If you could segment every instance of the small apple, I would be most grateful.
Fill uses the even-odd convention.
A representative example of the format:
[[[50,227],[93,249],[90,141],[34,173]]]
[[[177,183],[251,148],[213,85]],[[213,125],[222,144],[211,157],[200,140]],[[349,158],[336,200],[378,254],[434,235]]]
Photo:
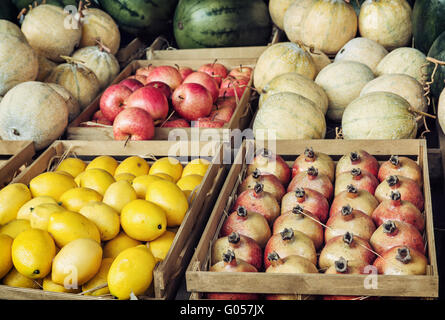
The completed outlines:
[[[219,97],[215,103],[216,107],[216,109],[221,109],[225,107],[230,107],[233,109],[235,109],[237,105],[236,98],[237,97],[231,96],[221,96],[223,97]]]
[[[219,120],[213,120],[212,118],[208,117],[202,117],[204,118],[200,118],[196,121],[192,121],[192,127],[209,128],[222,128],[225,124],[226,122]]]
[[[177,69],[171,66],[159,66],[150,71],[146,79],[146,83],[158,81],[166,83],[173,91],[181,84],[183,80],[181,75]]]
[[[231,119],[234,112],[234,110],[232,107],[228,106],[221,108],[214,111],[213,110],[209,117],[210,118],[214,120],[218,120],[226,122],[230,122]]]
[[[145,67],[141,67],[136,70],[135,75],[141,75],[147,77],[150,72],[155,68],[154,66],[150,64],[149,66]]]
[[[167,99],[171,99],[172,94],[172,90],[171,89],[166,83],[158,81],[153,81],[155,82],[150,82],[145,85],[147,87],[153,87],[158,89],[161,90],[166,97]]]
[[[183,82],[184,83],[196,83],[200,84],[206,88],[211,94],[214,102],[218,99],[219,89],[216,80],[206,73],[202,72],[194,72],[188,76]]]
[[[166,128],[179,128],[190,127],[190,123],[184,119],[176,119],[174,120],[170,120],[165,122],[161,127]]]
[[[190,121],[200,119],[198,118],[207,117],[210,113],[212,111],[213,101],[212,97],[209,91],[203,86],[199,84],[195,83],[184,83],[179,86],[173,93],[172,98],[172,103],[174,108],[178,115],[185,119]]]
[[[125,100],[134,92],[124,85],[117,84],[109,87],[105,90],[100,99],[99,105],[101,110],[104,117],[110,121],[113,122],[117,115],[124,109]]]
[[[229,76],[231,76],[234,78],[238,79],[245,78],[249,81],[250,81],[253,71],[254,70],[250,67],[248,67],[240,65],[240,67],[235,68],[230,71]]]
[[[113,132],[115,140],[125,140],[129,138],[131,140],[149,140],[153,139],[155,132],[154,122],[149,113],[144,110],[140,108],[126,108],[117,116],[113,124]]]
[[[205,64],[201,66],[198,70],[198,71],[207,73],[209,75],[213,77],[216,81],[218,85],[218,86],[222,83],[223,79],[227,77],[228,72],[225,66],[216,62],[216,59],[214,63]]]
[[[131,76],[130,76],[126,79],[135,79],[142,83],[144,86],[147,82],[147,77],[143,75],[133,75]]]
[[[132,79],[128,78],[123,80],[118,84],[125,86],[130,89],[130,90],[134,92],[135,91],[138,89],[143,87],[145,85],[139,81],[135,79]]]
[[[247,89],[249,82],[246,78],[242,78],[236,79],[230,76],[223,80],[219,92],[219,97],[227,97],[231,96],[238,97],[240,100],[243,95],[245,90]]]
[[[194,72],[192,68],[188,67],[184,67],[182,66],[176,65],[177,68],[182,77],[183,80],[189,75]]]
[[[126,108],[139,108],[143,109],[148,112],[154,121],[160,120],[164,120],[167,118],[169,109],[168,101],[165,95],[162,90],[154,87],[146,86],[137,90],[128,97],[125,102]]]

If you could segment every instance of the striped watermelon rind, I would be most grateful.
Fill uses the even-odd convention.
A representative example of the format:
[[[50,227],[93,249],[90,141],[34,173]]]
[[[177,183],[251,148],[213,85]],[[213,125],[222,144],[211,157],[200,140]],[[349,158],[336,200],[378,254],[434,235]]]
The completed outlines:
[[[445,29],[445,0],[417,0],[414,5],[413,12],[413,29],[414,43],[415,47],[424,53],[427,54],[433,42]]]
[[[434,80],[430,88],[432,96],[436,99],[438,99],[441,93],[445,86],[445,65],[439,65],[435,73]],[[428,53],[428,57],[431,57],[440,61],[445,61],[445,30],[433,43]],[[434,69],[434,64],[430,62],[428,69],[428,74],[431,76]]]

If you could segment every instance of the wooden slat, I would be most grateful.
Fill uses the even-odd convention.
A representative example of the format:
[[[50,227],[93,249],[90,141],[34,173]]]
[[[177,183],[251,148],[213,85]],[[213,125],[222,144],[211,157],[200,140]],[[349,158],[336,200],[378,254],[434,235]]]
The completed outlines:
[[[32,162],[32,159],[35,153],[34,145],[32,141],[0,141],[0,155],[11,155],[11,157],[0,165],[0,184],[4,185],[8,183],[13,179],[15,175],[23,165],[27,165]]]

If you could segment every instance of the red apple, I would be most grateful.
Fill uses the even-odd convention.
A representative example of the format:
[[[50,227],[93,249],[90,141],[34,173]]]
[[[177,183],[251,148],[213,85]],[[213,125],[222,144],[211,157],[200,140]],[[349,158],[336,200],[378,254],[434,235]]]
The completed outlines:
[[[154,66],[150,64],[149,66],[145,67],[141,67],[136,70],[135,75],[148,76],[149,73],[155,68]]]
[[[138,80],[134,79],[127,78],[119,83],[121,85],[125,86],[130,89],[130,90],[134,92],[135,91],[138,89],[142,88],[144,85],[143,83]]]
[[[102,95],[99,103],[100,109],[104,117],[110,121],[113,122],[117,115],[124,109],[125,100],[134,92],[127,87],[123,85],[116,84],[111,86],[106,89]]]
[[[192,68],[188,67],[184,67],[176,65],[177,68],[182,77],[182,79],[184,79],[189,75],[194,72]]]
[[[206,73],[202,72],[193,72],[193,73],[189,75],[186,79],[184,79],[183,83],[195,83],[200,84],[206,88],[211,94],[214,102],[218,99],[219,90],[217,82],[210,76]]]
[[[166,83],[157,81],[153,81],[155,82],[150,82],[145,85],[147,87],[153,87],[158,89],[162,91],[166,97],[167,99],[171,99],[172,94],[172,90],[171,89]]]
[[[224,79],[219,90],[219,97],[223,97],[232,96],[236,97],[240,100],[243,95],[245,90],[247,89],[249,82],[246,78],[242,78],[236,79],[230,76]]]
[[[177,128],[190,127],[190,123],[187,121],[183,119],[177,119],[173,120],[170,120],[165,122],[161,127],[166,128]]]
[[[146,79],[146,83],[158,81],[166,83],[173,91],[180,86],[183,80],[181,75],[178,70],[174,67],[170,66],[159,66],[150,71]]]
[[[212,97],[209,91],[203,86],[199,84],[195,83],[184,83],[177,88],[173,93],[172,100],[173,106],[176,112],[183,118],[190,121],[200,119],[198,118],[206,117],[209,115],[212,109],[213,101]]]
[[[91,121],[99,124],[112,126],[113,123],[106,118],[105,117],[102,113],[100,109],[99,111],[95,112]]]
[[[135,79],[142,83],[144,86],[147,82],[147,77],[143,75],[131,75],[133,76],[129,76],[128,79]]]
[[[155,132],[154,123],[149,113],[144,110],[140,108],[126,108],[117,116],[113,124],[113,132],[115,140],[126,140],[129,136],[131,140],[151,140],[154,136]]]
[[[192,121],[192,127],[211,128],[222,128],[226,123],[226,122],[219,120],[213,120],[210,118],[205,118],[207,117],[203,118],[200,118],[196,121]]]
[[[253,72],[253,69],[250,67],[248,67],[240,65],[240,67],[235,68],[230,71],[229,76],[231,76],[237,79],[245,78],[246,79],[249,81]]]
[[[169,108],[167,99],[164,94],[161,90],[153,87],[146,86],[142,88],[135,91],[131,96],[126,99],[125,104],[126,104],[125,108],[140,108],[148,112],[154,121],[161,120],[165,120],[168,115]]]
[[[223,121],[228,123],[231,119],[234,112],[234,110],[233,108],[229,106],[230,107],[224,107],[220,109],[212,111],[212,112],[209,117],[210,118],[214,120],[218,120]]]
[[[220,109],[226,107],[230,107],[234,110],[237,106],[236,98],[232,96],[233,97],[226,96],[228,97],[219,97],[215,103],[216,107],[216,109]]]
[[[219,87],[221,84],[223,79],[227,77],[228,72],[225,66],[221,64],[215,62],[214,63],[206,64],[202,65],[198,70],[199,72],[203,72],[209,75],[215,79]]]

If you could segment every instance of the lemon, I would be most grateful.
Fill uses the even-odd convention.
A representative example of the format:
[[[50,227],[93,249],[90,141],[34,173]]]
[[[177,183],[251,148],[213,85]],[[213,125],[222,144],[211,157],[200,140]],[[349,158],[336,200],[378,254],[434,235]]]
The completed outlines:
[[[86,170],[96,168],[105,170],[113,176],[118,165],[118,163],[113,157],[107,156],[99,156],[95,158],[87,165]]]
[[[100,234],[95,224],[91,221],[79,213],[68,211],[58,212],[51,214],[48,224],[48,231],[53,237],[58,247],[62,248],[70,242],[80,238],[90,238],[100,244]]]
[[[154,173],[156,174],[152,174],[152,176],[155,176],[163,180],[166,180],[171,182],[175,182],[174,178],[167,174],[163,173]]]
[[[2,278],[10,271],[13,266],[11,251],[13,240],[10,236],[4,234],[0,234],[0,278]]]
[[[185,195],[179,187],[175,184],[171,182],[165,180],[162,180],[151,183],[147,190],[146,196],[146,200],[150,201],[154,203],[163,208],[167,216],[167,226],[172,227],[178,226],[181,224],[188,209],[188,203],[187,199]]]
[[[17,219],[23,219],[30,220],[30,216],[32,211],[37,206],[40,204],[45,203],[50,203],[57,204],[56,200],[49,196],[39,196],[30,200],[23,205],[19,210],[17,214]]]
[[[115,238],[118,234],[120,230],[120,222],[119,213],[114,209],[108,205],[102,202],[90,202],[80,209],[79,213],[91,221],[95,224],[99,231],[101,240],[106,241]]]
[[[32,199],[31,193],[27,186],[21,183],[14,183],[7,186],[0,190],[0,225],[3,225],[15,219],[20,208],[27,202]]]
[[[146,191],[149,185],[153,182],[161,179],[160,177],[153,175],[142,175],[144,176],[139,176],[134,179],[132,183],[132,185],[139,199],[145,199],[146,193]]]
[[[182,177],[177,183],[177,186],[183,191],[191,191],[195,190],[196,187],[200,185],[204,177],[199,175],[193,174]]]
[[[125,205],[132,201],[137,199],[137,195],[135,191],[129,182],[124,180],[121,180],[111,184],[107,190],[104,195],[103,202],[107,204],[120,213]]]
[[[102,259],[102,248],[97,242],[91,239],[81,238],[72,241],[62,248],[55,257],[53,263],[51,276],[53,282],[66,287],[71,286],[82,285],[94,277],[99,270]]]
[[[122,161],[118,166],[114,174],[115,176],[122,173],[128,173],[132,174],[137,177],[138,176],[144,175],[148,174],[150,168],[149,165],[146,160],[138,156],[131,156]]]
[[[61,196],[59,200],[64,208],[70,211],[79,212],[80,209],[87,204],[92,201],[102,201],[103,196],[96,191],[90,188],[78,187],[79,188],[74,188],[67,191]]]
[[[125,300],[130,298],[131,293],[137,296],[143,294],[149,287],[153,278],[153,271],[157,262],[150,250],[145,245],[141,245],[136,247],[130,248],[123,251],[119,254],[113,262],[108,273],[107,281],[110,293],[114,296],[121,300]]]
[[[149,174],[153,174],[162,173],[166,174],[173,178],[174,182],[177,182],[180,178],[182,174],[183,168],[182,164],[176,158],[170,157],[165,157],[155,161],[149,171]]]
[[[40,229],[47,231],[48,229],[48,225],[49,219],[52,214],[56,212],[64,212],[67,210],[61,206],[57,204],[49,203],[42,203],[34,208],[31,214],[30,220],[30,224],[32,228]]]
[[[101,263],[100,269],[96,275],[90,280],[82,286],[82,291],[87,291],[102,285],[107,285],[107,279],[109,270],[114,259],[110,258],[104,258]],[[99,296],[102,295],[109,294],[108,285],[106,287],[89,292],[85,293],[85,295]]]
[[[184,177],[190,175],[198,175],[203,176],[205,175],[210,164],[209,160],[199,158],[191,161],[185,166],[182,173],[182,177]]]
[[[11,250],[12,252],[12,259],[14,266],[17,270],[19,272],[25,276],[32,279],[43,279],[51,270],[51,266],[56,250],[54,241],[47,231],[36,229],[29,229],[19,234],[13,241]]]
[[[83,172],[80,178],[80,186],[83,187],[92,189],[96,191],[103,196],[105,192],[111,184],[115,182],[115,180],[111,174],[104,170],[97,168],[92,169],[88,169]]]
[[[26,230],[31,229],[30,221],[29,220],[19,219],[15,219],[0,228],[0,234],[4,234],[9,236],[14,239],[22,232]]]
[[[156,259],[157,261],[161,261],[165,259],[166,256],[169,251],[175,237],[175,233],[174,233],[170,231],[166,231],[163,235],[154,240],[149,242],[149,248],[152,253]]]
[[[77,187],[73,177],[56,172],[46,172],[37,176],[31,180],[29,184],[31,192],[33,197],[44,196],[49,196],[56,200],[58,200],[63,193],[68,190]]]
[[[127,235],[134,239],[142,241],[150,241],[155,239],[161,235],[166,231],[167,219],[164,210],[159,206],[149,201],[138,199],[127,204],[123,209],[121,213],[121,224],[123,229]]]
[[[116,181],[125,180],[131,183],[136,177],[136,176],[130,173],[121,173],[114,176],[114,177]]]
[[[78,175],[84,171],[86,167],[86,163],[80,159],[70,157],[72,158],[67,158],[62,161],[55,170],[56,172],[61,171],[69,173],[73,178],[77,177]]]
[[[42,280],[40,279],[31,279],[27,277],[26,277],[20,273],[14,268],[12,268],[10,272],[3,278],[2,283],[5,285],[13,287],[28,288],[38,289],[42,286],[40,286]]]
[[[124,232],[121,231],[116,237],[104,244],[104,258],[116,258],[119,253],[128,248],[134,247],[143,244],[139,241],[131,238]]]
[[[51,280],[51,274],[50,274],[43,279],[42,288],[45,291],[55,292],[62,293],[79,293],[82,291],[78,288],[76,289],[74,288],[66,288],[62,285],[56,283]]]
[[[78,175],[76,176],[74,180],[77,186],[79,187],[81,186],[80,183],[81,179],[85,172],[84,170],[83,172],[82,172]]]

